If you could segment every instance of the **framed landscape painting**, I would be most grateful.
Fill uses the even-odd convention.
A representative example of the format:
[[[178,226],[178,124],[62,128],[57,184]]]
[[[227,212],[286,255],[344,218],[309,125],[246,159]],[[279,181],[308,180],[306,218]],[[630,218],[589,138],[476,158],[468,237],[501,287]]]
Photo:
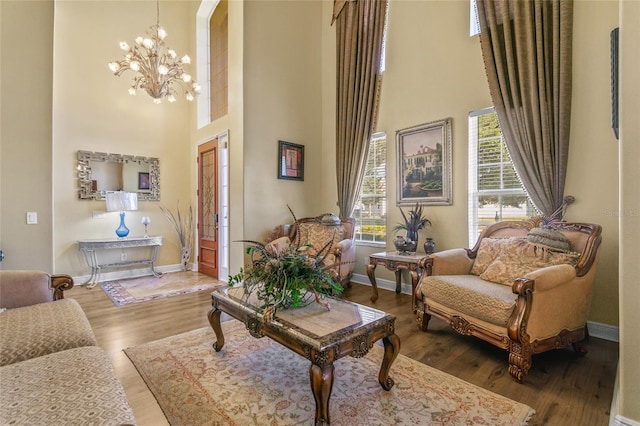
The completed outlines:
[[[451,177],[452,169],[451,144],[451,118],[447,118],[396,131],[397,157],[397,206],[414,205],[418,203],[426,205],[452,205]]]
[[[297,180],[302,181],[304,180],[304,147],[305,146],[283,141],[279,141],[278,148],[278,178],[281,179]]]

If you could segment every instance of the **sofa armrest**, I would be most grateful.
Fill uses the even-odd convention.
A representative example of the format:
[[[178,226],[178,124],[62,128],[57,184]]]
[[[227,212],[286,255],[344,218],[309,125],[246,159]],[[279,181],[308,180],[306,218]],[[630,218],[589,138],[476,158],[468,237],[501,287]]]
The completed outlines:
[[[469,273],[473,264],[473,259],[469,258],[467,249],[457,248],[434,253],[423,258],[420,262],[420,266],[426,271],[426,275],[465,275]]]
[[[49,302],[55,300],[50,275],[45,272],[39,271],[17,270],[8,270],[4,271],[0,271],[0,307],[9,309],[32,305],[40,303]]]

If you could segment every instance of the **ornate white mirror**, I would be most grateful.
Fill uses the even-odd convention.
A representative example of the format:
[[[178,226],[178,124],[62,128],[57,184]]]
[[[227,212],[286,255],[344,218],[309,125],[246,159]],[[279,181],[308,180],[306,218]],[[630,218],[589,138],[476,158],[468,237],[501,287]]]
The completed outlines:
[[[138,200],[151,200],[156,201],[160,200],[159,159],[157,158],[84,151],[78,151],[77,155],[78,185],[79,183],[78,193],[80,199],[104,200],[108,191],[123,191],[138,193]]]

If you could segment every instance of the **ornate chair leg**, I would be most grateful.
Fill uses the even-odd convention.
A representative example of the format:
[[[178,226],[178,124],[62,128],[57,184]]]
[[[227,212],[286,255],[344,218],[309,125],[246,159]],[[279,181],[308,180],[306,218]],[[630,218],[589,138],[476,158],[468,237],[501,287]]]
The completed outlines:
[[[573,342],[572,345],[574,350],[578,355],[583,356],[588,352],[587,346],[586,346],[589,340],[589,335],[587,326],[585,325],[584,329],[585,333],[585,335],[584,339],[580,340],[581,341]]]
[[[424,309],[418,308],[416,312],[416,320],[419,330],[426,332],[431,315],[425,312]]]
[[[530,346],[522,344],[512,340],[510,344],[509,361],[508,373],[519,383],[524,383],[531,365],[532,355]]]

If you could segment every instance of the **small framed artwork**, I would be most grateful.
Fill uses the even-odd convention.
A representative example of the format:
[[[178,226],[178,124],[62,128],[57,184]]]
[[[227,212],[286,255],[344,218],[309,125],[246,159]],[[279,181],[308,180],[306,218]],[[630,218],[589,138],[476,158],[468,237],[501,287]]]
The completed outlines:
[[[277,165],[278,169],[278,178],[281,179],[295,180],[304,181],[304,147],[305,146],[283,141],[279,141],[278,146],[278,161]]]
[[[414,205],[418,203],[426,205],[452,205],[451,177],[452,171],[451,136],[451,118],[447,118],[396,131],[397,155],[397,206]]]
[[[150,190],[150,177],[148,172],[138,172],[138,189],[141,190]]]

